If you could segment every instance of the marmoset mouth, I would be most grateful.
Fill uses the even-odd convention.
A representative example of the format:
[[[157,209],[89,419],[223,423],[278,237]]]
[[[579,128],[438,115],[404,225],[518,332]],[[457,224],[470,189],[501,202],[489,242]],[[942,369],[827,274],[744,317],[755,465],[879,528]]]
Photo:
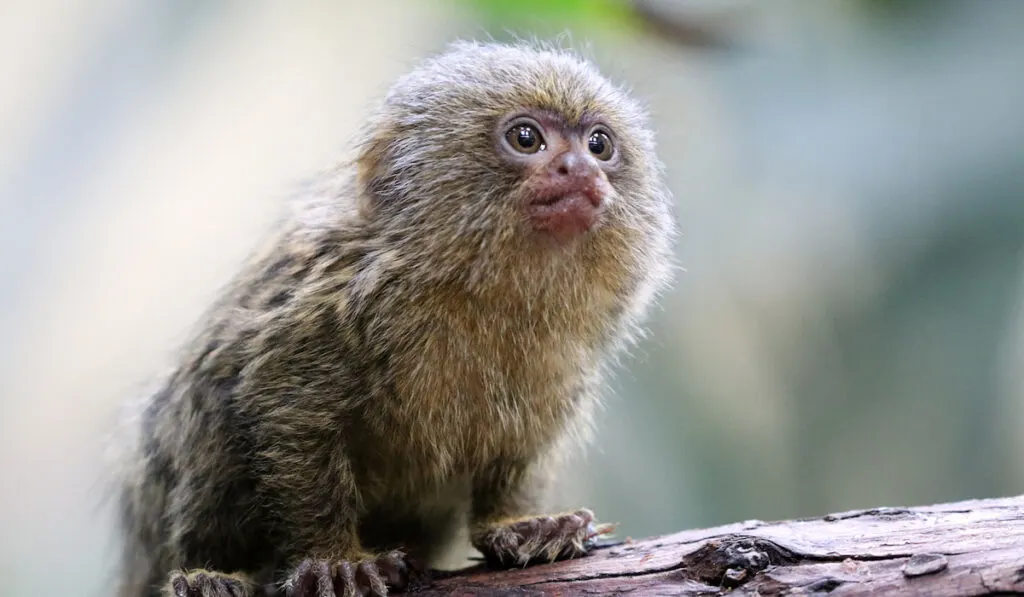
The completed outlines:
[[[595,208],[600,207],[603,202],[603,194],[597,185],[587,181],[574,180],[571,184],[564,184],[571,181],[558,181],[560,183],[539,185],[534,190],[534,197],[529,201],[529,205],[552,205],[570,199],[579,199],[585,201]]]
[[[595,194],[584,192],[571,192],[562,194],[554,194],[548,197],[541,197],[532,201],[530,205],[550,206],[562,202],[580,200],[589,204],[596,209],[601,202],[599,197]]]
[[[534,200],[530,205],[531,210],[559,210],[598,211],[601,202],[583,193],[572,193]]]
[[[528,214],[535,229],[550,233],[560,239],[568,240],[590,230],[597,222],[603,210],[599,199],[595,201],[595,196],[587,193],[576,192],[547,198],[534,199],[528,207]]]

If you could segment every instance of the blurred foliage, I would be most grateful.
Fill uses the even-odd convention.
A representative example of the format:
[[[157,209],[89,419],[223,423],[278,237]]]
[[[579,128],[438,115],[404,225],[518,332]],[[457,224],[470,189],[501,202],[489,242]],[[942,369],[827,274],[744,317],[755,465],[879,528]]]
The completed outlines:
[[[952,0],[859,0],[859,4],[868,11],[882,18],[902,16],[908,16],[919,14],[924,11],[935,12],[945,8],[943,5],[948,3]]]
[[[635,26],[638,20],[629,3],[618,0],[460,0],[477,14],[484,25],[507,31],[511,30],[528,29],[537,34],[550,34],[569,28],[581,30],[625,31]]]

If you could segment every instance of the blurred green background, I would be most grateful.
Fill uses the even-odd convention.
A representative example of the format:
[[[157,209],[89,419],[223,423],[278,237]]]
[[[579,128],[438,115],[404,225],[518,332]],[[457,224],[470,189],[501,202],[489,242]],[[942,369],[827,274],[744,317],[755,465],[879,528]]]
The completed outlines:
[[[596,446],[560,478],[559,500],[588,505],[633,537],[741,520],[810,516],[857,507],[915,504],[1024,493],[1024,117],[1024,1],[653,0],[633,5],[614,0],[479,0],[235,2],[164,0],[43,1],[4,4],[0,36],[0,595],[104,595],[112,555],[109,512],[101,506],[102,440],[118,403],[161,367],[297,183],[340,155],[363,116],[393,78],[455,37],[560,36],[589,53],[610,77],[627,84],[651,107],[683,231],[677,254],[686,270],[656,312],[652,333],[613,382]]]

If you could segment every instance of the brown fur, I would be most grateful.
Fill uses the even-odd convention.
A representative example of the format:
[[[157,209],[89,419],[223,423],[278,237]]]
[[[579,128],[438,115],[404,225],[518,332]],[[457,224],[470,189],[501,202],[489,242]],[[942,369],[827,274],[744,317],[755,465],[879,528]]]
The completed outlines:
[[[353,560],[399,546],[427,560],[438,553],[467,517],[476,538],[503,520],[536,513],[535,493],[551,461],[584,437],[605,366],[635,337],[649,303],[668,278],[673,221],[643,110],[586,62],[568,52],[535,46],[461,43],[399,80],[369,124],[353,161],[340,164],[294,204],[277,234],[250,262],[207,316],[173,370],[134,410],[120,498],[125,549],[121,597],[154,596],[172,570],[197,568],[244,573],[256,583],[282,582],[303,559]],[[610,177],[614,197],[602,227],[568,247],[553,247],[532,241],[516,202],[525,190],[516,175],[495,158],[493,127],[504,113],[522,107],[551,110],[570,123],[597,114],[616,132],[624,164]]]

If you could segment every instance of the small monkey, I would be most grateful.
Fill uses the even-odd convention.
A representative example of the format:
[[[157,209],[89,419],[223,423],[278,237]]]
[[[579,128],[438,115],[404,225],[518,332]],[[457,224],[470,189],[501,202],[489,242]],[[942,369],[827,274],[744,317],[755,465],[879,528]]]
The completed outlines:
[[[605,368],[637,337],[648,307],[668,283],[675,223],[644,109],[576,53],[540,45],[458,42],[398,80],[368,123],[351,157],[326,173],[293,203],[271,240],[255,253],[206,315],[170,372],[131,408],[118,485],[121,534],[125,538],[119,597],[383,596],[406,586],[415,570],[437,558],[463,528],[491,566],[508,567],[582,556],[604,528],[587,509],[546,516],[537,500],[556,460],[585,439]]]

